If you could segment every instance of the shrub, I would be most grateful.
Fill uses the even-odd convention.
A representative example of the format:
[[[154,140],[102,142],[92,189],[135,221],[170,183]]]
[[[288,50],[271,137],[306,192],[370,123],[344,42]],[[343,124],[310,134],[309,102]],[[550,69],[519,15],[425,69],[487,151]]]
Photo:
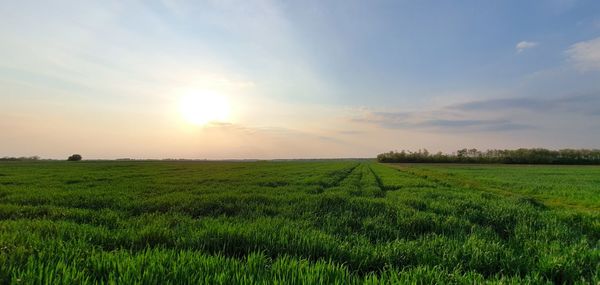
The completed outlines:
[[[70,156],[69,156],[67,160],[70,161],[80,161],[82,160],[82,156],[78,154],[74,154]]]

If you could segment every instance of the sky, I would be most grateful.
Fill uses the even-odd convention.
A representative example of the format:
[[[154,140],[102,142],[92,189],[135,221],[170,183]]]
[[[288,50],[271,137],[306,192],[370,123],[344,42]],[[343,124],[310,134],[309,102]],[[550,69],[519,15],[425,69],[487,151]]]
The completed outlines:
[[[147,158],[234,159],[373,157],[384,151],[408,149],[451,152],[465,147],[482,149],[532,147],[559,148],[600,148],[600,0],[416,1],[204,1],[188,0],[138,1],[18,1],[0,0],[0,156],[37,156],[61,159],[78,152],[86,159]]]

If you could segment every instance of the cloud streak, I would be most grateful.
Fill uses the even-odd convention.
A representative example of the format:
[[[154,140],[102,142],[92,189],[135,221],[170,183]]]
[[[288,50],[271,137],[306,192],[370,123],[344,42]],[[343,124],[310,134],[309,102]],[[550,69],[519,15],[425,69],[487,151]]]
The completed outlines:
[[[504,119],[468,119],[446,118],[441,117],[426,119],[428,115],[424,114],[414,113],[409,118],[405,119],[389,120],[391,119],[371,114],[362,117],[352,119],[356,122],[375,124],[388,129],[419,129],[424,131],[447,132],[483,132],[510,131],[530,129],[536,128],[530,125],[517,123]]]
[[[573,116],[595,116],[600,114],[600,96],[592,94],[550,98],[501,98],[485,100],[476,100],[443,106],[438,108],[409,112],[396,112],[364,111],[361,115],[353,117],[353,122],[372,124],[389,129],[406,129],[441,132],[501,132],[540,129],[546,127],[540,118],[550,115],[554,117],[563,118]]]
[[[570,61],[579,69],[583,71],[600,70],[600,37],[587,41],[584,41],[576,43],[570,46],[566,53],[568,56]]]
[[[487,119],[459,118],[448,116],[444,116],[439,110],[433,111],[406,113],[402,112],[396,113],[391,113],[371,112],[366,113],[361,116],[352,119],[354,122],[372,124],[389,129],[407,129],[440,132],[485,132],[512,131],[530,129],[534,129],[535,127],[527,124],[523,124],[511,121],[507,119]]]
[[[535,47],[539,45],[540,44],[536,42],[526,41],[522,41],[518,43],[517,43],[515,47],[516,51],[519,53],[520,53],[528,49],[534,48]]]
[[[594,114],[600,112],[600,94],[585,94],[583,95],[576,95],[553,98],[509,98],[472,101],[451,106],[448,108],[462,111],[503,111],[520,110],[542,112],[574,112],[582,114]]]

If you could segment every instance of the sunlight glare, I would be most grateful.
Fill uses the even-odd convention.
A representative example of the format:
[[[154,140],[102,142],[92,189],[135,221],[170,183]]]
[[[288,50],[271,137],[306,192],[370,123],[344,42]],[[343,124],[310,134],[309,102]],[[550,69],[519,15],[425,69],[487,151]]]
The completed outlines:
[[[183,118],[189,123],[196,125],[204,125],[213,122],[224,122],[228,120],[230,111],[229,103],[225,97],[212,92],[190,92],[181,97],[180,103],[180,112]]]

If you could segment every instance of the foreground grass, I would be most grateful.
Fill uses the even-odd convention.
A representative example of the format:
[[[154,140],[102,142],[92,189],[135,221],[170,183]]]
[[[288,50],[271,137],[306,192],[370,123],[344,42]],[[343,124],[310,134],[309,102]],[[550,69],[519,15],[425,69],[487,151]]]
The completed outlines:
[[[48,162],[0,162],[0,283],[98,283],[193,284],[270,283],[292,284],[319,283],[357,284],[362,283],[600,283],[600,214],[597,207],[600,195],[600,167],[515,166],[403,166],[395,168],[370,162],[350,161],[327,161],[323,162],[92,162],[70,163]]]

